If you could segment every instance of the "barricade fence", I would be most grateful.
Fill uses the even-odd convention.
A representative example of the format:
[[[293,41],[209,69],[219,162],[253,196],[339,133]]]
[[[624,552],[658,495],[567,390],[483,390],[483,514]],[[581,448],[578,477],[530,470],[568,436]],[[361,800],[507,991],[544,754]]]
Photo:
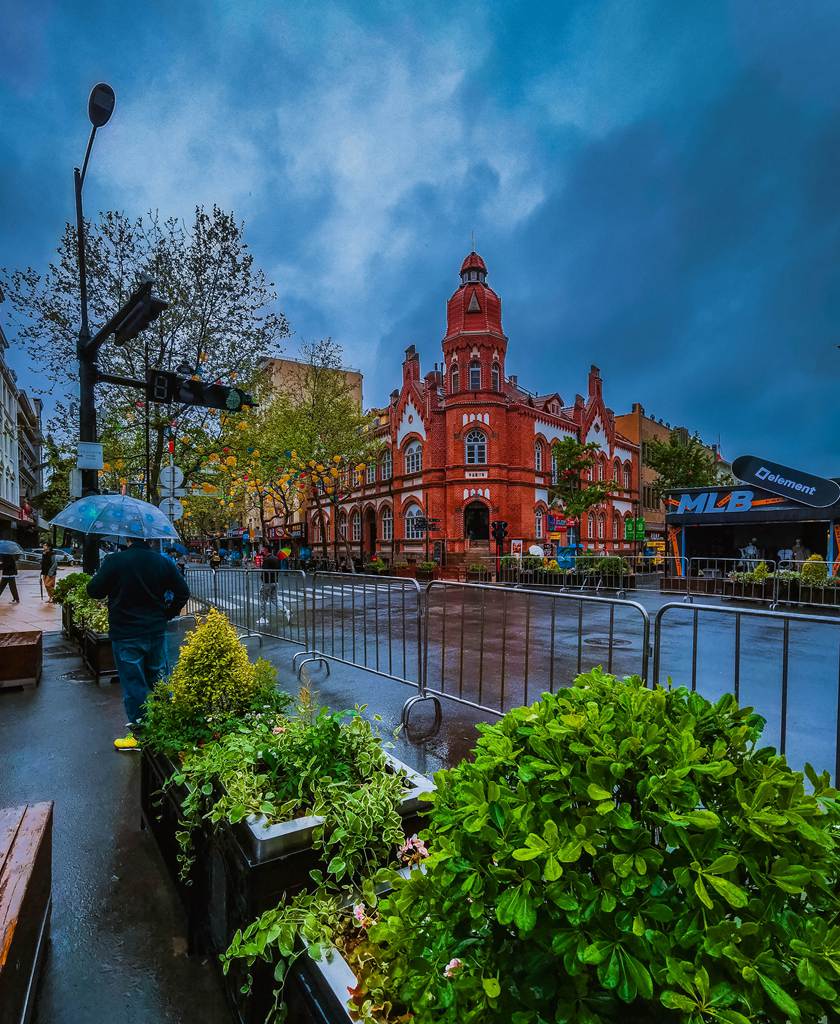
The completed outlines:
[[[418,693],[406,703],[423,699],[454,702],[494,716],[568,685],[578,673],[599,666],[619,676],[637,674],[652,683],[684,685],[713,700],[729,691],[767,718],[766,741],[784,751],[798,768],[808,760],[819,770],[831,764],[840,782],[840,617],[737,605],[669,602],[659,609],[652,623],[644,606],[627,599],[566,591],[439,580],[422,587],[413,579],[338,573],[273,572],[270,580],[262,570],[187,569],[191,595],[188,614],[218,607],[242,630],[298,643],[301,657],[338,660],[411,685]]]
[[[634,602],[593,596],[522,588],[514,590],[481,584],[434,581],[426,589],[423,646],[422,694],[444,697],[483,711],[501,715],[511,708],[528,703],[545,691],[560,688],[582,671],[600,665],[621,675],[636,674],[646,677],[649,642],[649,617],[644,608]]]

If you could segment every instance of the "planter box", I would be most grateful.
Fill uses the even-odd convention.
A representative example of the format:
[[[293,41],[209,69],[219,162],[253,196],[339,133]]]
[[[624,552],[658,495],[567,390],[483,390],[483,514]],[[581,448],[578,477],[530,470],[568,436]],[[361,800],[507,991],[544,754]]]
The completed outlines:
[[[62,630],[65,636],[70,640],[78,642],[81,638],[81,630],[75,624],[73,620],[72,611],[69,605],[65,603],[61,605],[62,626]]]
[[[189,953],[202,952],[205,943],[199,927],[206,914],[207,892],[202,886],[205,876],[198,868],[199,858],[204,855],[204,833],[197,829],[194,837],[196,860],[187,880],[181,880],[179,873],[180,866],[177,859],[181,850],[175,835],[180,829],[181,805],[186,793],[186,787],[173,786],[164,793],[162,789],[164,783],[177,769],[177,765],[167,756],[143,748],[141,759],[141,827],[147,830],[154,839],[168,874],[176,890],[185,913]]]
[[[82,655],[84,663],[94,676],[95,681],[98,685],[101,676],[106,675],[116,678],[118,674],[114,661],[111,643],[109,635],[85,630],[82,635],[81,641]]]
[[[724,579],[722,588],[719,592],[726,598],[733,599],[770,601],[774,600],[774,593],[775,585],[773,580],[753,583]]]
[[[233,826],[221,822],[208,837],[207,856],[205,864],[207,901],[206,922],[197,927],[203,950],[212,954],[223,953],[236,929],[243,929],[263,912],[305,888],[311,888],[310,870],[324,867],[311,845],[313,830],[323,822],[321,818],[312,816],[268,826],[264,819],[255,817]],[[253,996],[245,997],[240,990],[248,970],[234,965],[222,980],[228,1002],[236,1019],[243,1024],[264,1024],[267,1006],[266,1001],[274,986],[272,968],[258,963],[252,971],[255,980]],[[394,767],[407,773],[408,790],[400,808],[405,836],[410,836],[422,828],[420,794],[434,789],[433,783],[390,755],[386,755]]]
[[[800,584],[797,596],[787,599],[815,607],[835,607],[840,606],[840,587],[827,587],[811,586]],[[779,600],[785,601],[784,593],[782,589]]]
[[[428,582],[434,580],[438,577],[438,570],[426,570],[416,569],[416,580],[423,582]]]
[[[390,575],[394,577],[403,578],[417,578],[417,572],[414,567],[409,566],[407,567],[396,567],[392,568]]]
[[[0,633],[0,688],[23,687],[35,688],[41,679],[43,655],[41,630],[27,630]]]

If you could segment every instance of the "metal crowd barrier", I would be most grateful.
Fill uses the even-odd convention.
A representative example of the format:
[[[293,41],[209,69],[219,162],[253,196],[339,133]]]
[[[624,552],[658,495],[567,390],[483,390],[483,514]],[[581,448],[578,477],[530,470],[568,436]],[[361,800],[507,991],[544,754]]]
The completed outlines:
[[[185,578],[192,594],[186,609],[187,614],[205,613],[211,606],[224,612],[233,624],[250,635],[268,636],[306,646],[308,634],[308,614],[306,574],[300,570],[229,569],[187,568]]]
[[[661,684],[670,679],[713,700],[730,691],[739,702],[756,707],[769,724],[762,739],[775,746],[797,766],[811,761],[817,769],[834,762],[835,781],[840,783],[840,618],[761,609],[671,602],[661,607],[655,615],[652,684]]]
[[[687,582],[687,594],[690,601],[696,596],[716,595],[744,601],[773,602],[775,583],[773,576],[777,565],[773,559],[710,557],[693,557],[689,559]],[[754,573],[762,563],[767,568],[765,579],[743,579],[745,575]]]
[[[781,605],[828,608],[840,610],[840,577],[829,576],[830,568],[826,563],[809,563],[804,560],[779,560],[775,574],[773,602],[774,606]],[[806,579],[801,578],[804,570]]]
[[[641,605],[625,600],[543,590],[512,589],[481,584],[434,581],[426,587],[422,697],[439,696],[498,716],[513,707],[529,703],[541,693],[565,686],[580,672],[599,665],[622,676],[635,673],[647,677],[650,625],[648,613]]]
[[[307,661],[321,661],[328,657],[421,688],[421,652],[423,596],[420,586],[415,579],[331,572],[314,572],[312,586],[307,658],[299,663],[297,654],[294,660],[298,672]]]

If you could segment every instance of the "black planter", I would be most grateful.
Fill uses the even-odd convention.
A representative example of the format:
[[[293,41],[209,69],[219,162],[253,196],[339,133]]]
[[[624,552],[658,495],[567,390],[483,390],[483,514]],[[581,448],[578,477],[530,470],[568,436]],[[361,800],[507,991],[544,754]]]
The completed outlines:
[[[96,633],[86,629],[81,634],[81,650],[84,663],[94,676],[97,685],[103,675],[116,678],[118,674],[114,661],[111,641],[108,634]]]
[[[62,626],[62,630],[65,636],[72,641],[79,642],[81,639],[81,631],[78,626],[74,623],[71,607],[67,603],[61,604]]]
[[[173,786],[163,792],[163,784],[177,770],[177,766],[167,755],[155,753],[144,747],[141,757],[141,827],[147,829],[154,839],[169,877],[178,894],[185,916],[189,953],[202,953],[207,949],[206,928],[207,892],[206,887],[206,871],[200,866],[207,853],[204,830],[196,830],[193,837],[196,859],[186,879],[181,879],[178,855],[181,851],[175,835],[180,830],[181,806],[186,793],[186,787]]]
[[[258,818],[232,825],[220,822],[207,837],[206,856],[203,861],[204,886],[207,893],[206,920],[196,926],[203,939],[202,951],[218,954],[227,948],[234,933],[244,928],[265,911],[313,884],[309,874],[313,870],[326,868],[312,846],[312,833],[323,819],[307,817],[267,827]],[[248,971],[234,964],[223,981],[226,996],[235,1018],[241,1024],[263,1024],[274,987],[273,970],[263,963],[253,968],[254,984],[251,996],[243,996],[240,990]],[[394,768],[407,772],[408,790],[401,806],[404,835],[413,835],[423,827],[421,793],[430,791],[434,784],[388,754]],[[298,1021],[297,1017],[291,1014],[289,1020]]]

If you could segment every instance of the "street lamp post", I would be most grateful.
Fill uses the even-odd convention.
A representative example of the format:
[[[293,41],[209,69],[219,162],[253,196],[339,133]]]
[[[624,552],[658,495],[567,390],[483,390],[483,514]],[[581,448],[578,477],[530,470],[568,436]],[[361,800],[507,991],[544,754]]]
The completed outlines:
[[[81,317],[77,349],[80,389],[79,418],[79,442],[96,442],[97,430],[94,388],[97,379],[96,350],[91,350],[87,297],[85,235],[82,201],[82,191],[91,151],[97,129],[105,125],[112,115],[115,103],[115,92],[108,84],[100,83],[93,88],[89,97],[88,112],[92,127],[87,146],[82,168],[74,168],[74,176]],[[88,534],[84,536],[83,559],[83,570],[91,575],[97,571],[99,560],[98,541],[94,535]],[[82,495],[98,493],[97,469],[83,469],[81,473]]]

